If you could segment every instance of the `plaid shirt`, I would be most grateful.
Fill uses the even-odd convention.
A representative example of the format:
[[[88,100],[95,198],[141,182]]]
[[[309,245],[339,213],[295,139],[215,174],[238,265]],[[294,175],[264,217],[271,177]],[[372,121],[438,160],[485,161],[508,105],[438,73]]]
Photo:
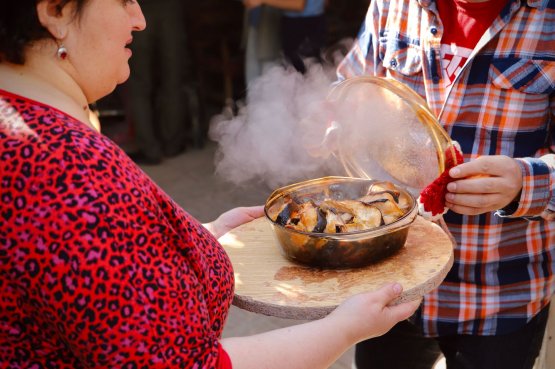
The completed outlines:
[[[353,47],[338,69],[340,79],[363,74],[391,77],[404,83],[424,97],[442,125],[454,140],[459,141],[467,161],[486,155],[505,155],[516,158],[522,168],[524,184],[518,206],[511,214],[501,211],[472,216],[447,213],[445,219],[456,241],[454,266],[441,286],[426,296],[419,314],[425,334],[432,336],[455,334],[491,335],[508,333],[521,327],[546,305],[554,291],[555,223],[553,215],[555,210],[555,126],[555,0],[510,0],[480,40],[454,83],[447,89],[442,81],[440,46],[443,28],[434,0],[378,0],[371,3],[365,22]]]

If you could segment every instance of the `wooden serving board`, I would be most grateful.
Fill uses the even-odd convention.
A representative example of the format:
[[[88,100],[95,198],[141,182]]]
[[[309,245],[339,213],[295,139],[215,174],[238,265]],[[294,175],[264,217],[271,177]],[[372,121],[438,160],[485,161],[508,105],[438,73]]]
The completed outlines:
[[[453,263],[453,253],[454,241],[441,227],[418,216],[411,226],[405,246],[394,255],[375,264],[361,268],[340,270],[311,268],[294,263],[282,256],[268,219],[263,217],[238,227],[221,237],[220,241],[228,253],[234,268],[235,276],[235,294],[233,305],[252,312],[284,318],[307,320],[318,319],[326,315],[347,298],[358,293],[377,289],[385,283],[396,281],[403,285],[404,290],[397,302],[404,302],[419,298],[439,285],[447,274]]]

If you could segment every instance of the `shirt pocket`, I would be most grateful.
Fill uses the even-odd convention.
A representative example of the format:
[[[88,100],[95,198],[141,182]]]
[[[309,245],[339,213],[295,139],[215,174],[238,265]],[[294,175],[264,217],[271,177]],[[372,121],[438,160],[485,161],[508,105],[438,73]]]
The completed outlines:
[[[490,77],[493,84],[501,89],[511,89],[519,91],[523,93],[537,95],[550,95],[555,89],[555,62],[553,61],[518,58],[493,58],[490,70]]]
[[[491,140],[490,148],[496,153],[519,157],[534,156],[536,152],[546,147],[550,110],[550,96],[555,92],[555,62],[538,59],[514,58],[493,58],[489,70],[489,76],[491,83],[487,96],[488,112],[483,116],[491,118],[485,120],[481,126],[486,132],[487,138]]]
[[[380,52],[383,65],[393,76],[398,73],[407,76],[411,76],[420,75],[422,71],[421,56],[421,48],[417,45],[412,44],[408,41],[395,37],[397,38],[384,38],[380,39]]]

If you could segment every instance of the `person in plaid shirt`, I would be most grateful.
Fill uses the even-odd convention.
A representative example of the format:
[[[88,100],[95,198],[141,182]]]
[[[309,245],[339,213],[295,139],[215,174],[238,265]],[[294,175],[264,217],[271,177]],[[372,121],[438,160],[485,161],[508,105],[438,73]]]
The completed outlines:
[[[448,172],[455,180],[449,184],[446,202],[450,210],[444,218],[457,242],[454,265],[443,283],[425,298],[417,314],[410,320],[399,324],[385,336],[358,344],[356,348],[355,361],[358,369],[376,368],[401,369],[432,367],[442,352],[449,368],[495,369],[532,368],[540,348],[546,324],[550,299],[554,289],[555,224],[553,220],[555,208],[555,133],[555,0],[372,0],[365,21],[351,50],[337,69],[340,80],[361,74],[393,78],[409,86],[425,99],[443,127],[461,146],[466,161]]]

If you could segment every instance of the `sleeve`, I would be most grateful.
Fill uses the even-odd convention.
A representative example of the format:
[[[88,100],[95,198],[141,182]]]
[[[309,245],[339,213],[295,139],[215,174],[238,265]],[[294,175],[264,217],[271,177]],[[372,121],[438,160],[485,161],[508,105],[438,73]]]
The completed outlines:
[[[219,349],[219,359],[217,369],[232,369],[232,363],[230,358],[228,354],[223,348],[220,344]]]
[[[539,217],[549,220],[555,219],[555,110],[555,92],[550,98],[550,114],[548,130],[548,134],[546,138],[546,154],[537,158],[518,158],[516,159],[521,168],[523,179],[523,185],[520,198],[517,203],[513,204],[511,210],[503,209],[497,212],[500,216],[515,217]]]
[[[374,59],[377,55],[377,42],[373,39],[376,34],[376,23],[379,18],[379,12],[375,1],[371,1],[366,16],[358,35],[348,53],[340,63],[337,69],[338,82],[354,76],[367,75],[374,75],[375,64]]]
[[[24,241],[28,245],[43,245],[44,249],[35,251],[43,266],[32,278],[29,291],[31,301],[38,301],[38,315],[57,332],[58,338],[86,368],[146,368],[161,367],[184,368],[216,368],[222,352],[217,334],[209,318],[206,292],[196,273],[197,266],[188,258],[202,258],[193,249],[175,247],[181,243],[178,233],[162,221],[154,203],[149,203],[150,196],[132,183],[125,183],[113,177],[108,179],[101,174],[85,176],[71,168],[73,164],[52,171],[38,188],[40,203],[30,204],[24,209],[26,218],[33,219],[32,230]],[[121,168],[115,162],[102,173],[121,173]]]

